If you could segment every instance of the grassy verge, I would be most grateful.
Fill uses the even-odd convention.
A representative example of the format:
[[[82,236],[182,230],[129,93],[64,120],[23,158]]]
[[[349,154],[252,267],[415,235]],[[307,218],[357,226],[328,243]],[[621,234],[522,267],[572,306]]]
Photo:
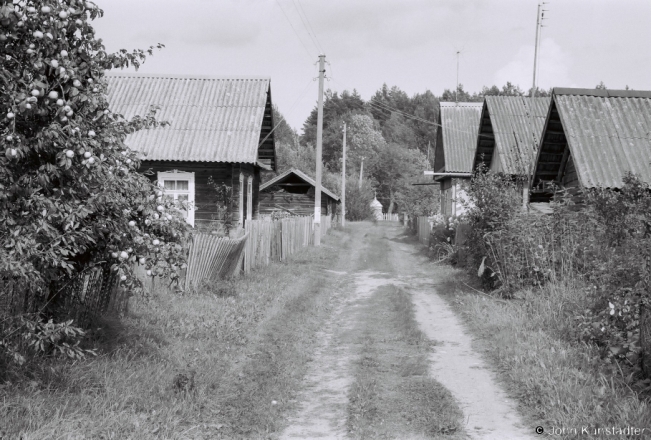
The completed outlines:
[[[359,352],[352,385],[350,389],[347,425],[349,431],[354,438],[456,438],[455,433],[459,432],[462,414],[449,391],[428,376],[429,363],[428,359],[432,344],[418,328],[410,295],[401,288],[389,285],[379,288],[368,301],[362,314]]]
[[[501,380],[512,396],[516,397],[523,412],[534,426],[540,426],[548,433],[553,433],[559,438],[637,438],[651,436],[651,412],[647,401],[627,386],[630,378],[615,374],[603,364],[596,349],[571,339],[574,312],[584,307],[585,300],[580,292],[562,286],[549,286],[544,290],[518,292],[519,299],[506,301],[480,294],[457,282],[468,278],[463,272],[444,266],[437,266],[436,270],[448,281],[447,286],[438,289],[463,316],[477,338],[476,346],[497,368]],[[628,427],[646,429],[645,434],[629,436],[616,430]]]
[[[95,439],[124,438],[265,438],[278,429],[301,382],[314,342],[314,335],[329,312],[332,283],[323,276],[323,268],[334,266],[340,251],[337,247],[347,239],[343,233],[332,231],[326,241],[328,246],[307,249],[288,263],[274,264],[243,279],[210,287],[201,294],[182,296],[160,291],[148,302],[135,301],[129,317],[120,322],[103,322],[101,330],[92,331],[93,344],[101,347],[102,354],[96,358],[74,363],[53,361],[47,367],[32,373],[18,383],[3,385],[0,406],[0,437],[31,439],[62,438],[91,438]]]

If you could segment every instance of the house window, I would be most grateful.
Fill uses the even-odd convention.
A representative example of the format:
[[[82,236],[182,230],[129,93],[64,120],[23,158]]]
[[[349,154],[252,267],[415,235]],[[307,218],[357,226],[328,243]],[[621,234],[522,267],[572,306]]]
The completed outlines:
[[[253,218],[253,177],[249,176],[247,180],[247,220],[252,220]]]
[[[239,178],[239,219],[238,221],[240,226],[244,226],[244,176],[241,172]]]
[[[194,173],[184,172],[175,170],[167,172],[158,172],[158,183],[164,190],[164,198],[180,202],[179,210],[183,216],[190,225],[194,226],[194,220],[196,208],[195,205],[195,178]]]

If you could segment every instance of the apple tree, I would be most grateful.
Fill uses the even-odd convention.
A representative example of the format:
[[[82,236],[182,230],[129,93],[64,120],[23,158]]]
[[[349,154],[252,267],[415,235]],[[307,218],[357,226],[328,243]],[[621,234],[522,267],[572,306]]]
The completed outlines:
[[[149,274],[177,278],[179,270],[186,265],[184,243],[188,232],[187,225],[170,203],[163,199],[160,190],[138,171],[141,159],[123,143],[127,135],[138,130],[160,126],[153,108],[148,115],[127,120],[109,109],[105,70],[140,65],[154,49],[107,53],[100,39],[96,37],[90,22],[104,13],[94,3],[77,0],[0,0],[0,291],[3,284],[19,285],[24,292],[39,292],[44,297],[51,295],[53,287],[98,264],[109,264],[124,287],[135,293],[143,290],[141,284],[132,272],[135,264],[146,265]]]

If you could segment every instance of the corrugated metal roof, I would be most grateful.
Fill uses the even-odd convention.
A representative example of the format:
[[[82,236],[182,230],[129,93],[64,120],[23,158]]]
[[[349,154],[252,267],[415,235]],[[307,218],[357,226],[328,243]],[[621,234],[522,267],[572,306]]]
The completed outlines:
[[[445,164],[444,172],[472,172],[473,162],[477,145],[477,139],[480,123],[481,111],[483,103],[479,102],[467,103],[462,103],[440,102],[440,111],[443,149]]]
[[[147,160],[191,161],[257,163],[259,142],[270,83],[269,78],[250,78],[244,79],[230,78],[193,77],[170,75],[123,74],[107,74],[109,103],[112,111],[121,114],[128,119],[136,115],[146,115],[151,106],[160,106],[157,119],[170,122],[170,126],[140,131],[128,136],[126,142],[129,147],[146,155]]]
[[[317,182],[305,174],[301,171],[295,168],[291,168],[272,179],[261,185],[259,189],[261,191],[274,185],[282,181],[291,174],[295,174],[297,176],[301,179],[315,187]],[[337,196],[326,188],[322,186],[322,193],[324,193],[335,200],[335,201],[339,201],[339,197]]]
[[[640,175],[644,181],[651,183],[651,167],[649,163],[651,156],[651,92],[619,91],[608,91],[608,96],[594,96],[594,90],[578,90],[564,89],[559,93],[554,92],[554,101],[560,117],[580,183],[585,188],[596,187],[617,188],[623,186],[622,177],[627,171]]]
[[[544,97],[540,98],[501,96],[485,96],[485,104],[489,112],[492,127],[495,137],[495,147],[497,151],[497,156],[501,162],[501,169],[505,174],[520,175],[528,173],[533,164],[550,104],[552,98]]]

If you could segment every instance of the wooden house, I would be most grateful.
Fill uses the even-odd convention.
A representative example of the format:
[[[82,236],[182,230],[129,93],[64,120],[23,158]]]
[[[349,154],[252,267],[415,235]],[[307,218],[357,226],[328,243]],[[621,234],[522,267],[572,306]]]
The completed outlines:
[[[518,180],[518,189],[521,193],[523,208],[527,209],[529,202],[529,181],[533,172],[535,157],[539,147],[543,128],[551,100],[549,97],[534,98],[518,96],[486,96],[483,105],[473,167],[475,170],[482,162],[489,172],[499,172]]]
[[[622,178],[626,172],[636,173],[645,181],[651,183],[651,167],[649,163],[651,155],[651,91],[554,88],[552,100],[544,126],[541,146],[536,159],[531,191],[532,202],[549,202],[553,195],[552,186],[563,187],[569,190],[592,188],[620,188],[623,184]]]
[[[463,212],[462,200],[465,192],[463,188],[469,181],[472,175],[473,162],[477,145],[477,136],[483,103],[475,102],[454,103],[450,102],[440,102],[438,121],[440,127],[437,133],[434,155],[434,180],[440,182],[440,212],[446,217],[455,216]]]
[[[260,186],[260,215],[270,214],[275,211],[280,211],[299,216],[314,215],[316,182],[300,170],[292,168],[284,172]],[[321,197],[321,215],[333,215],[336,210],[336,205],[339,201],[339,197],[322,186]]]
[[[491,171],[514,176],[526,176],[532,171],[533,164],[550,104],[550,97],[537,98],[506,96],[486,96],[481,113],[478,137],[477,136],[473,170],[482,162]]]
[[[222,212],[218,211],[215,190],[207,183],[210,177],[218,185],[226,185],[232,192],[227,208],[233,224],[242,226],[246,220],[256,218],[259,213],[260,170],[275,170],[275,152],[270,78],[223,78],[173,75],[127,74],[108,74],[108,97],[111,110],[129,119],[137,115],[146,115],[152,106],[158,107],[157,120],[170,122],[169,126],[136,132],[127,137],[126,145],[142,154],[141,171],[153,171],[150,177],[165,189],[166,196],[188,202],[189,208],[184,214],[191,225],[221,221]]]

